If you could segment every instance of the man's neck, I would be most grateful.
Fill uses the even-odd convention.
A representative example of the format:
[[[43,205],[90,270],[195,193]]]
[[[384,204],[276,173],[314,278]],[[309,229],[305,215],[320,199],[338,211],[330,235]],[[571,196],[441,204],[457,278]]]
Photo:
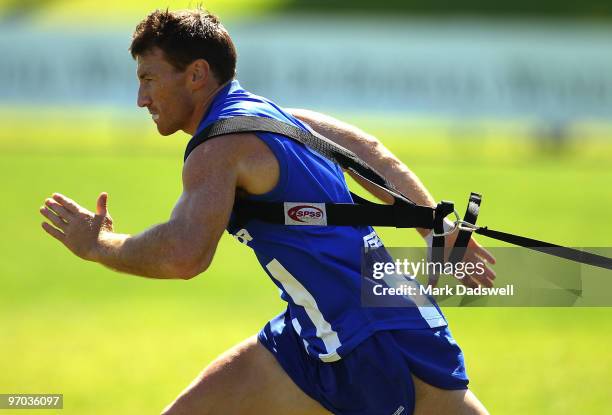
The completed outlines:
[[[220,90],[227,86],[232,80],[220,85],[205,96],[196,107],[192,114],[192,116],[188,126],[183,129],[184,132],[193,136],[196,132],[199,125],[204,115],[208,110],[214,98]]]

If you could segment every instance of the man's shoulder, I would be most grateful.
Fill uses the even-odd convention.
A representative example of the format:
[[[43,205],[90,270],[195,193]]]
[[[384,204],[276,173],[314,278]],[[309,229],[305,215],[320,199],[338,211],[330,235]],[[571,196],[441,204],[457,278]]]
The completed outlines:
[[[260,141],[254,133],[232,133],[211,138],[206,140],[193,149],[186,161],[185,165],[192,164],[197,164],[201,162],[208,162],[212,160],[222,160],[229,165],[235,163],[248,156],[251,149]]]
[[[264,193],[275,186],[279,176],[279,167],[278,160],[268,146],[254,133],[237,133],[217,137],[206,141],[194,149],[188,158],[184,166],[183,175],[206,178],[197,173],[203,170],[210,172],[210,165],[216,166],[216,174],[237,175],[237,185],[250,193],[257,194]]]

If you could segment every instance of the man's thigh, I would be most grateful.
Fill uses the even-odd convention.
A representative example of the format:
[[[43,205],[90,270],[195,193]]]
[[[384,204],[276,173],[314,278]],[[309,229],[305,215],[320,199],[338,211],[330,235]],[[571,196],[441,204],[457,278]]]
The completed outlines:
[[[413,375],[413,380],[415,388],[415,406],[414,415],[490,415],[483,405],[469,389],[461,390],[446,390],[435,387],[424,382]]]
[[[264,414],[270,415],[281,414],[309,415],[330,414],[322,406],[299,389],[287,375],[271,353],[253,336],[223,354],[212,363],[181,393],[177,399],[164,410],[163,415],[194,415],[227,414],[235,415]]]

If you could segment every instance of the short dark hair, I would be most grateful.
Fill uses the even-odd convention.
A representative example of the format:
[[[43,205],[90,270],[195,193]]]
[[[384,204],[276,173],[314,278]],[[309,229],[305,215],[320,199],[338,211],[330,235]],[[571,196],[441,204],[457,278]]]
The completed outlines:
[[[133,34],[131,45],[129,49],[133,58],[151,51],[155,47],[161,49],[169,63],[177,69],[182,71],[190,64],[199,58],[207,61],[217,81],[222,84],[234,78],[236,70],[236,64],[237,56],[235,46],[227,31],[216,16],[199,8],[194,10],[168,11],[155,10],[138,24]]]

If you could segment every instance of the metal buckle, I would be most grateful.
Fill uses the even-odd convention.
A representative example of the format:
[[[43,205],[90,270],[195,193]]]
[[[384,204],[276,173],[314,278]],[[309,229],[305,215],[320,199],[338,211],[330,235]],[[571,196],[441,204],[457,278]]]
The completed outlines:
[[[465,231],[472,232],[479,229],[480,227],[474,224],[467,222],[463,220],[458,220],[457,223],[457,227],[461,230]]]
[[[449,230],[439,234],[435,232],[436,231],[432,229],[432,236],[436,237],[440,237],[449,235],[453,233],[459,226],[460,223],[463,222],[460,218],[459,214],[458,213],[454,208],[453,212],[455,216],[456,219],[453,223],[454,226]]]

